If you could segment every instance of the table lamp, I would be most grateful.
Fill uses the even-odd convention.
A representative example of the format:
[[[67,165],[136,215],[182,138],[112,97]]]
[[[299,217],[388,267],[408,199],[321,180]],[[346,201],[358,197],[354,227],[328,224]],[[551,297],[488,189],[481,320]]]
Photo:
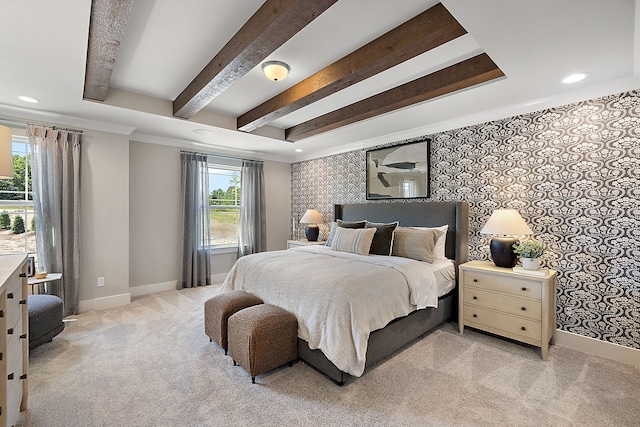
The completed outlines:
[[[307,224],[305,231],[306,237],[308,241],[317,241],[319,234],[319,228],[317,224],[323,223],[323,219],[321,215],[317,210],[313,209],[308,209],[300,220],[300,223]]]
[[[516,209],[498,209],[493,212],[485,225],[480,232],[482,234],[489,234],[494,235],[490,244],[490,251],[494,264],[499,267],[513,268],[517,263],[518,257],[513,251],[513,245],[518,242],[518,239],[512,236],[521,235],[532,235],[533,232],[520,215]]]

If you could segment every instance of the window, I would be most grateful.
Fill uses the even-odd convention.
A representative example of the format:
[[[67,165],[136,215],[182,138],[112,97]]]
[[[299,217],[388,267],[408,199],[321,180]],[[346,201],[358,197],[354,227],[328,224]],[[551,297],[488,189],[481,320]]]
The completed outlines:
[[[26,253],[35,254],[36,250],[34,215],[31,181],[30,154],[30,146],[26,137],[12,136],[12,151],[14,167],[14,179],[0,179],[0,254],[13,254]]]
[[[210,217],[211,239],[212,246],[217,245],[231,245],[236,246],[238,242],[238,237],[240,214],[240,198],[241,166],[232,164],[237,162],[227,160],[223,163],[213,163],[214,159],[209,159]]]

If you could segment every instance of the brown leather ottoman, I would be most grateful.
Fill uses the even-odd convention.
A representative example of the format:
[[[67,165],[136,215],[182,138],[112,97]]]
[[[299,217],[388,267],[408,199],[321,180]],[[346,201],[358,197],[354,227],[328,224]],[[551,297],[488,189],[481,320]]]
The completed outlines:
[[[210,338],[210,341],[214,341],[225,350],[225,354],[227,354],[227,339],[228,335],[227,332],[228,320],[231,315],[245,308],[264,303],[259,297],[244,291],[232,291],[217,295],[206,301],[204,307],[204,327],[206,335]]]
[[[241,310],[231,316],[228,322],[228,344],[229,354],[237,364],[243,367],[250,375],[254,384],[256,376],[287,363],[291,366],[293,361],[297,360],[297,319],[293,314],[279,307],[268,304],[260,304]]]

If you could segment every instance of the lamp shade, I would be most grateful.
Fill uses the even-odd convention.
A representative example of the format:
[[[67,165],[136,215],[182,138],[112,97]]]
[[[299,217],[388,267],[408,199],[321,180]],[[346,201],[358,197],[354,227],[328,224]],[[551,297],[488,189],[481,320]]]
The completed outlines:
[[[268,61],[262,64],[262,68],[263,72],[267,78],[273,81],[280,81],[285,79],[290,69],[286,63],[278,61]]]
[[[305,213],[300,220],[300,223],[309,224],[314,224],[323,223],[323,219],[321,215],[317,210],[313,209],[308,209]]]
[[[12,145],[11,129],[5,126],[0,125],[0,179],[9,179],[13,178],[14,168],[13,164]]]
[[[494,211],[485,225],[480,232],[481,234],[502,235],[507,235],[511,236],[518,235],[532,235],[533,232],[520,215],[516,209],[499,209]]]

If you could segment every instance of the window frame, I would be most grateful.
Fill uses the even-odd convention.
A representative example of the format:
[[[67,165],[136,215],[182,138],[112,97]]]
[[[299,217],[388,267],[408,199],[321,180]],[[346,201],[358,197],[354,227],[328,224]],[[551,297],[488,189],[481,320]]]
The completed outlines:
[[[211,176],[215,175],[214,170],[236,172],[239,174],[238,184],[237,186],[241,192],[242,168],[242,161],[237,159],[223,158],[212,156],[208,156],[207,166],[209,178],[211,183]],[[210,246],[212,253],[226,253],[237,252],[239,233],[237,232],[235,238],[235,242],[229,243],[213,243],[213,227],[210,226],[212,242]],[[240,197],[237,198],[234,205],[217,205],[209,204],[209,210],[210,218],[213,211],[221,209],[232,209],[236,210],[236,231],[238,230],[240,219],[240,210],[241,206]],[[215,189],[210,186],[209,191],[209,196]]]
[[[13,194],[25,196],[23,198],[15,200],[10,200],[0,199],[0,205],[16,207],[9,212],[14,218],[19,215],[23,217],[25,230],[24,239],[23,252],[8,252],[0,251],[0,255],[5,255],[23,253],[29,255],[36,255],[37,249],[29,251],[29,233],[31,229],[31,218],[35,218],[35,211],[33,199],[33,188],[29,186],[29,175],[33,180],[33,175],[30,161],[31,151],[29,142],[26,136],[12,134],[12,158],[16,155],[24,156],[25,162],[25,174],[24,191],[14,191],[0,190],[0,194]],[[23,145],[25,150],[16,150],[16,145]],[[36,242],[35,235],[32,236],[35,248]],[[1,214],[5,209],[0,209]],[[13,221],[11,226],[13,228]]]

